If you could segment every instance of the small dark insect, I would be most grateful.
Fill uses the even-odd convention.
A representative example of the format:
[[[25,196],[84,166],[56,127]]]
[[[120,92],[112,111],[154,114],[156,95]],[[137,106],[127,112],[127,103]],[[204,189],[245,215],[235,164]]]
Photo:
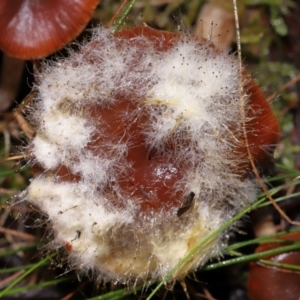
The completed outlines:
[[[177,211],[177,216],[179,217],[185,213],[185,212],[189,210],[194,202],[195,193],[193,192],[191,192],[188,196],[186,201],[185,202]]]
[[[71,241],[71,242],[75,240],[80,238],[81,234],[81,231],[77,230],[76,231],[76,235],[74,239],[72,240]]]

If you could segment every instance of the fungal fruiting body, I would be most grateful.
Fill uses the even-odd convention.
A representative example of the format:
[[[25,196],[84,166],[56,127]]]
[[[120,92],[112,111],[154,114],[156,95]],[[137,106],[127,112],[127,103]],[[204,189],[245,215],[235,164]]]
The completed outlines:
[[[278,266],[272,266],[265,264],[265,261],[269,261],[280,264],[299,265],[300,263],[300,250],[295,250],[290,252],[277,254],[271,254],[269,256],[265,257],[263,262],[251,262],[247,286],[247,293],[250,300],[256,300],[279,299],[291,300],[299,298],[300,292],[300,285],[299,287],[300,276],[299,272],[289,271]],[[300,233],[296,231],[282,235],[276,236],[274,242],[262,243],[256,248],[255,253],[261,253],[267,251],[272,252],[271,250],[300,241]]]
[[[49,1],[41,0],[4,0],[0,2],[0,49],[8,55],[27,60],[44,57],[60,49],[74,38],[80,33],[90,20],[94,10],[101,0],[53,0]]]
[[[236,213],[255,200],[258,187],[257,181],[252,174],[243,133],[239,89],[239,73],[237,59],[223,50],[217,49],[204,39],[197,39],[189,35],[164,32],[145,27],[123,30],[113,35],[108,29],[96,28],[92,40],[81,47],[79,52],[70,54],[69,58],[47,65],[38,77],[37,97],[33,104],[30,119],[36,130],[36,136],[28,146],[35,175],[27,191],[27,199],[46,215],[53,228],[54,241],[49,246],[53,248],[65,247],[71,266],[83,272],[91,270],[102,280],[124,282],[151,279],[161,279],[200,242]],[[278,124],[260,90],[246,74],[242,83],[245,93],[246,128],[251,152],[257,163],[267,160],[278,137]],[[220,254],[227,241],[223,233],[211,241],[188,260],[173,275],[177,280],[196,269],[211,257]]]

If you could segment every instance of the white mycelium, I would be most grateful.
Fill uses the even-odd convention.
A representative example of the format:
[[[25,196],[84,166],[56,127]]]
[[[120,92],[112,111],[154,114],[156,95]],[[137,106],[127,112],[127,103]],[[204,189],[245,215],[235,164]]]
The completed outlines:
[[[84,272],[91,270],[104,281],[117,280],[121,282],[139,279],[161,279],[200,242],[237,212],[255,199],[257,187],[255,180],[244,178],[238,174],[235,167],[246,159],[235,153],[242,135],[242,130],[239,101],[238,65],[235,58],[225,51],[213,49],[208,42],[201,42],[182,34],[167,51],[160,51],[142,35],[128,39],[118,38],[102,27],[95,30],[92,42],[81,47],[79,53],[71,53],[69,58],[46,66],[39,76],[36,88],[38,94],[31,116],[36,128],[36,136],[29,146],[33,164],[43,169],[32,181],[27,192],[27,199],[46,214],[53,228],[55,239],[53,247],[66,246],[71,265]],[[140,209],[140,200],[129,192],[124,192],[119,182],[129,177],[134,166],[133,158],[126,160],[129,151],[137,146],[133,141],[135,133],[131,136],[125,125],[124,136],[113,138],[105,131],[110,125],[105,123],[103,116],[91,117],[94,109],[107,109],[124,99],[135,102],[130,111],[120,114],[126,124],[137,122],[146,115],[147,119],[140,128],[144,140],[143,145],[148,152],[180,165],[182,175],[174,185],[170,192],[182,194],[182,206],[192,191],[194,195],[192,207],[181,215],[176,214],[180,206],[144,212]],[[199,251],[174,274],[174,278],[180,278],[199,267],[209,258],[221,252],[226,237],[219,236]],[[59,173],[62,165],[74,176],[70,180],[64,180],[65,175]]]

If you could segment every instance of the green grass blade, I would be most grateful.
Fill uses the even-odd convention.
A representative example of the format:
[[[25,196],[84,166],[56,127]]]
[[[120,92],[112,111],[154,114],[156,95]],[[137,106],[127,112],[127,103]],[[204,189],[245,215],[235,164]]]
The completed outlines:
[[[277,239],[275,238],[285,234],[295,232],[300,232],[300,229],[293,229],[295,230],[283,231],[279,232],[274,234],[268,235],[254,239],[247,241],[236,243],[226,247],[225,252],[234,250],[247,246],[255,244],[266,243],[271,243],[269,242],[276,243],[281,243],[287,241],[283,239]]]
[[[231,259],[225,260],[221,262],[211,264],[206,266],[201,269],[201,271],[206,271],[215,269],[239,263],[242,263],[260,259],[261,258],[266,256],[278,254],[300,249],[300,243],[294,243],[291,245],[285,246],[261,252],[248,255],[244,255],[244,256]]]
[[[33,248],[38,246],[40,244],[38,243],[34,243],[23,247],[21,247],[17,249],[10,250],[0,253],[0,257],[4,257],[5,256],[14,254],[21,251],[25,251]]]
[[[15,272],[22,270],[26,270],[36,265],[37,264],[29,264],[27,265],[14,267],[2,269],[0,269],[0,274],[3,274]],[[46,261],[42,266],[47,265],[49,262],[50,261]]]
[[[35,270],[39,268],[39,267],[43,265],[47,262],[49,262],[49,259],[55,255],[53,254],[49,256],[40,261],[33,266],[25,272],[20,276],[17,278],[2,291],[0,293],[0,298],[8,294],[12,288],[27,276]]]
[[[136,287],[131,289],[126,288],[117,290],[116,291],[112,291],[103,295],[98,296],[91,298],[87,299],[90,300],[117,300],[121,299],[126,296],[128,296],[135,293],[143,288],[146,285],[140,285]]]
[[[114,33],[119,29],[122,24],[123,24],[124,20],[129,13],[136,1],[137,0],[131,0],[129,4],[124,12],[118,20],[117,20],[115,25],[112,30],[112,33]]]
[[[13,174],[18,173],[24,172],[30,170],[30,168],[28,167],[24,167],[24,168],[19,169],[21,170],[4,170],[0,171],[0,177],[5,177],[5,176]]]
[[[259,261],[259,262],[265,265],[266,265],[279,268],[295,271],[300,271],[300,266],[298,265],[294,265],[290,264],[280,263],[268,260],[264,260],[262,259],[260,260]]]
[[[61,278],[53,280],[43,282],[38,284],[32,285],[30,285],[10,290],[5,293],[5,296],[16,294],[30,290],[39,288],[44,287],[55,285],[75,278],[73,277],[68,277],[64,278]]]

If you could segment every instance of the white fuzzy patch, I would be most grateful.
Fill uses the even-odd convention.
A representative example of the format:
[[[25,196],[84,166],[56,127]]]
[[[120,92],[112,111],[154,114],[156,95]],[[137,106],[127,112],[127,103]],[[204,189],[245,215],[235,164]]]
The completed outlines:
[[[87,120],[77,116],[73,116],[65,114],[58,114],[51,114],[53,115],[46,114],[43,118],[43,124],[41,128],[42,133],[47,137],[50,142],[59,146],[69,148],[80,149],[86,146],[89,141],[90,141],[93,130],[91,125],[87,125]]]
[[[229,57],[225,51],[217,55],[210,49],[208,44],[197,47],[195,42],[184,40],[175,47],[172,51],[160,55],[164,64],[160,64],[159,72],[156,72],[160,62],[156,62],[157,66],[154,66],[152,75],[157,83],[147,92],[147,101],[167,106],[167,112],[163,117],[174,119],[176,121],[183,119],[188,125],[197,130],[206,122],[216,127],[226,121],[228,116],[221,115],[217,119],[212,108],[215,106],[221,106],[223,101],[217,101],[224,98],[228,101],[230,94],[237,93],[238,83],[236,80],[238,73],[238,67],[233,57]],[[224,108],[225,110],[225,103],[223,103]]]
[[[55,183],[51,180],[43,178],[35,178],[31,183],[28,189],[28,194],[31,202],[38,205],[42,210],[46,212],[53,225],[53,229],[57,232],[56,235],[57,242],[62,246],[67,242],[72,244],[73,249],[84,263],[92,259],[91,250],[96,255],[101,255],[108,250],[105,241],[101,239],[101,236],[116,225],[128,224],[133,222],[132,211],[121,212],[116,210],[114,212],[106,210],[103,205],[103,201],[99,201],[95,202],[89,190],[79,184],[69,183]],[[80,231],[80,237],[76,236]]]
[[[36,136],[32,143],[33,149],[32,148],[32,153],[36,160],[41,163],[44,168],[49,169],[53,169],[57,167],[61,161],[57,158],[60,156],[58,147],[54,144],[50,143],[39,136]]]
[[[78,178],[76,183],[59,182],[60,178],[53,174],[34,179],[28,189],[28,200],[40,208],[48,217],[53,227],[57,245],[71,244],[72,248],[69,254],[72,265],[84,271],[92,269],[104,280],[155,279],[163,278],[177,263],[214,230],[229,219],[240,209],[255,200],[257,186],[255,180],[242,180],[233,170],[242,160],[234,151],[242,131],[239,103],[238,78],[238,65],[235,58],[222,50],[213,50],[208,42],[203,44],[182,35],[170,50],[159,53],[143,35],[129,40],[115,38],[107,29],[100,27],[94,31],[92,42],[81,47],[79,53],[71,53],[68,59],[46,65],[37,85],[38,96],[32,117],[37,125],[37,134],[29,148],[36,161],[46,169],[54,169],[61,165],[68,167]],[[167,212],[154,213],[147,216],[141,216],[137,199],[128,194],[122,195],[117,181],[121,173],[124,179],[130,173],[132,166],[126,159],[128,150],[132,147],[130,135],[114,144],[112,137],[102,135],[105,124],[90,117],[91,109],[112,107],[118,100],[120,94],[127,100],[139,101],[134,109],[123,116],[130,125],[146,113],[150,121],[141,127],[145,139],[144,144],[149,152],[154,150],[173,162],[185,164],[182,179],[175,184],[175,189],[189,195],[192,191],[195,195],[193,205],[186,216],[178,217],[174,208]],[[180,278],[201,265],[210,257],[219,253],[223,245],[218,236],[183,266],[173,277]],[[90,149],[88,145],[94,142],[96,133],[101,141]],[[144,44],[142,51],[132,42]],[[107,187],[114,191],[107,196],[106,191]],[[175,151],[168,150],[168,145],[172,145]],[[124,127],[124,135],[128,133]]]

